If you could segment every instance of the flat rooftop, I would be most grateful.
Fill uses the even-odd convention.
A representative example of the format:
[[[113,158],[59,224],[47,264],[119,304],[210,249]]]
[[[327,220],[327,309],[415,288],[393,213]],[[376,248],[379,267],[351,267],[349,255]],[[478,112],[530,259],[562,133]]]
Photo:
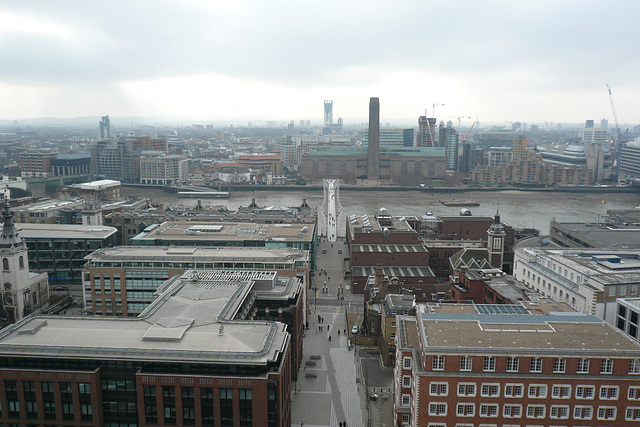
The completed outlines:
[[[461,305],[448,305],[443,311],[431,309],[418,315],[424,326],[423,342],[429,347],[441,348],[450,351],[470,351],[474,349],[481,351],[512,351],[525,352],[529,350],[537,352],[580,351],[601,352],[611,355],[627,352],[637,355],[640,348],[640,344],[633,341],[599,318],[573,312],[553,312],[549,314],[540,314],[518,305]]]
[[[551,228],[557,228],[573,235],[578,236],[593,247],[602,248],[602,247],[615,249],[636,248],[640,248],[640,227],[634,224],[616,226],[612,225],[589,223],[560,223],[552,221]]]
[[[114,261],[137,260],[158,260],[169,257],[173,260],[205,261],[254,261],[278,263],[297,261],[308,261],[308,251],[294,248],[278,247],[269,248],[239,247],[221,247],[161,246],[121,246],[100,249],[84,257],[89,261]]]
[[[288,338],[285,325],[280,322],[231,320],[241,308],[255,284],[250,275],[229,277],[212,271],[201,271],[195,272],[191,270],[171,279],[163,285],[164,292],[138,318],[128,318],[85,316],[39,316],[29,317],[0,331],[0,354],[19,355],[26,357],[76,357],[100,359],[106,357],[121,360],[170,361],[202,363],[263,364],[276,360],[285,349]],[[266,281],[273,277],[274,272],[258,272]]]
[[[66,224],[49,224],[27,223],[16,223],[16,228],[22,237],[28,239],[104,239],[116,233],[117,229],[113,227],[101,225],[96,225],[92,226],[88,225]]]
[[[352,229],[352,235],[354,231],[361,232],[381,232],[386,228],[393,232],[409,232],[416,233],[416,231],[410,226],[405,217],[383,215],[361,214],[362,215],[350,214],[347,219],[347,224]]]
[[[155,241],[235,241],[239,242],[250,241],[261,241],[269,243],[286,242],[312,242],[314,238],[314,224],[309,223],[283,224],[264,224],[221,222],[173,221],[167,221],[163,223],[151,225],[131,240],[133,244],[150,240]]]

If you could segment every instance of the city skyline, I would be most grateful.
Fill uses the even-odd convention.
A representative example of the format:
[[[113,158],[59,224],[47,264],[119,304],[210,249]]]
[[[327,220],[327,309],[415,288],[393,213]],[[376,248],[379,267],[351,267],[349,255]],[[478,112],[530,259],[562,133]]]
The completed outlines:
[[[506,121],[580,123],[585,120],[607,118],[611,128],[614,120],[606,86],[611,84],[621,127],[637,123],[638,108],[633,101],[640,88],[635,75],[639,62],[632,54],[639,31],[634,24],[640,5],[626,2],[537,3],[477,2],[438,3],[406,2],[399,5],[379,2],[289,4],[282,2],[207,3],[195,1],[175,3],[144,2],[77,5],[66,1],[53,3],[42,2],[37,9],[19,2],[7,2],[0,6],[0,31],[3,41],[2,89],[4,102],[0,106],[0,119],[17,120],[36,117],[129,116],[154,116],[199,118],[203,120],[308,120],[321,123],[323,100],[334,100],[333,116],[349,123],[367,120],[366,98],[379,97],[381,122],[408,121],[425,114],[447,121],[466,116],[467,127],[477,116],[482,123]]]

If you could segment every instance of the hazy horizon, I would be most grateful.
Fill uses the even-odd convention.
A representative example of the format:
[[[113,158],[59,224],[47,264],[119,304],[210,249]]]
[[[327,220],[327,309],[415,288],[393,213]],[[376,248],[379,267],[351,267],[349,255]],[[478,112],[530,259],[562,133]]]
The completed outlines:
[[[342,117],[346,123],[366,122],[369,97],[380,97],[382,122],[414,122],[425,112],[442,120],[456,123],[459,116],[468,127],[477,116],[481,123],[528,122],[582,123],[588,119],[614,121],[606,85],[611,84],[621,127],[640,117],[637,44],[640,30],[635,21],[640,11],[640,3],[619,1],[552,2],[464,1],[449,2],[411,1],[392,3],[379,0],[346,2],[210,1],[186,0],[180,3],[145,0],[77,3],[68,0],[27,2],[9,0],[0,4],[0,31],[2,51],[0,117],[11,120],[39,117],[111,116],[116,117],[197,117],[213,121],[322,121],[323,100],[334,100],[334,120]]]

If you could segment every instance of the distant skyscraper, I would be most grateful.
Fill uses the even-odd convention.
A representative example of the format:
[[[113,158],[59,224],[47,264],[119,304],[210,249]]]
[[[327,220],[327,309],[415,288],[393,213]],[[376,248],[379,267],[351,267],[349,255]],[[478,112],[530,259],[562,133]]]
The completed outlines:
[[[418,147],[434,147],[437,145],[435,135],[436,122],[436,118],[428,118],[425,116],[420,116],[418,123],[418,131],[416,145]]]
[[[603,118],[600,123],[600,127],[603,129],[608,129],[608,120],[605,118]]]
[[[447,127],[441,126],[440,129],[440,146],[445,146],[446,164],[446,169],[452,171],[458,171],[458,149],[459,135],[455,128],[448,126]]]
[[[512,129],[513,131],[517,131],[522,127],[521,122],[513,122],[512,125]]]
[[[370,98],[369,117],[369,141],[368,146],[367,179],[379,179],[380,150],[379,147],[379,127],[380,121],[379,98],[375,97]]]
[[[333,101],[331,100],[325,100],[324,103],[324,127],[330,127],[333,123]]]
[[[99,123],[99,134],[101,139],[108,138],[110,138],[111,135],[110,130],[110,120],[108,115],[102,117],[100,122]]]
[[[594,122],[594,120],[586,120],[585,124],[585,128],[590,129],[588,128],[593,128],[595,127]]]
[[[295,131],[294,126],[294,124],[292,120],[288,125],[288,130],[287,134],[290,135],[294,135]]]

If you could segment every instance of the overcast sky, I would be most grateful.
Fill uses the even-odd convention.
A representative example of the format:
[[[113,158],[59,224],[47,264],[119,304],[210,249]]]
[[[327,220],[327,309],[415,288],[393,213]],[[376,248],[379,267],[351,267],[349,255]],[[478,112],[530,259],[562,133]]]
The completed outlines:
[[[43,1],[2,0],[0,10],[0,118],[103,116],[171,116],[209,120],[322,120],[323,100],[334,100],[334,118],[343,117],[346,124],[367,120],[369,97],[380,97],[381,120],[414,122],[427,108],[430,116],[436,103],[436,117],[469,123],[478,116],[481,122],[582,122],[586,119],[613,119],[606,84],[611,86],[622,122],[636,123],[640,114],[640,1],[563,1],[491,1],[265,0],[249,1],[175,0]]]

